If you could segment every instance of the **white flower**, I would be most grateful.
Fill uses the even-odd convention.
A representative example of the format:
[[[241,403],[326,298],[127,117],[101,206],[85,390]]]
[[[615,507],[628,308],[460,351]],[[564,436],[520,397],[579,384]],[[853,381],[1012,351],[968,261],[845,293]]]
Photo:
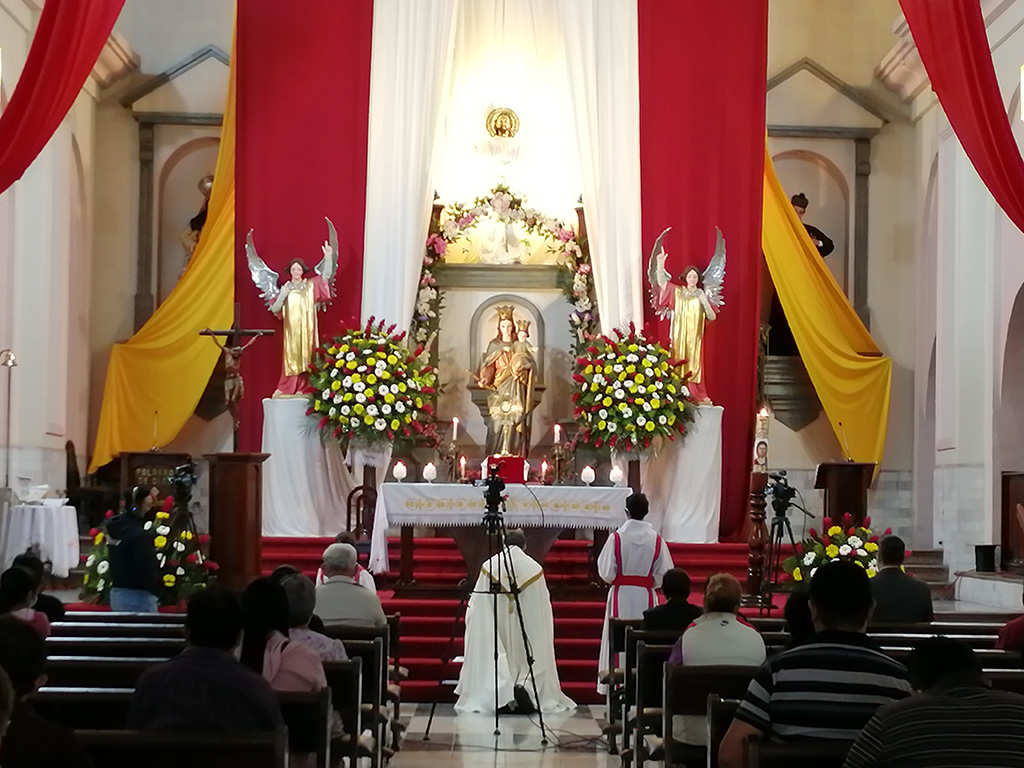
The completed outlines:
[[[399,388],[398,384],[392,384],[390,387],[390,391],[392,394],[396,394],[399,392]]]
[[[153,521],[147,521],[144,525],[144,530],[148,530],[152,529],[153,525]]]
[[[156,527],[156,532],[158,535],[165,536],[170,533],[170,527],[165,525],[161,525]]]
[[[96,588],[98,592],[102,592],[104,590],[105,586],[105,581],[104,579],[100,579],[96,584]]]
[[[351,376],[346,376],[342,382],[342,387],[347,389],[352,386],[352,381]]]
[[[624,390],[620,389],[616,389],[614,392],[614,397],[621,400],[625,398],[625,394]]]
[[[632,417],[632,409],[624,404],[622,404],[620,408],[621,414],[623,418],[628,419]]]
[[[642,415],[637,418],[637,424],[640,428],[641,427],[645,426],[647,422],[647,419],[643,416]]]
[[[598,373],[593,376],[593,382],[599,385],[606,383],[603,374]]]
[[[362,392],[358,392],[355,397],[356,401],[359,403],[365,403],[366,401],[366,397]]]
[[[658,418],[658,423],[663,426],[667,424],[667,419],[665,415],[660,415]]]
[[[366,407],[366,413],[370,416],[376,417],[378,414],[378,410],[376,406],[372,404]]]
[[[387,385],[381,385],[378,389],[378,393],[382,396],[389,394],[389,389]]]
[[[654,374],[653,370],[649,368],[645,368],[643,372],[646,377],[651,378],[655,375]]]
[[[361,421],[360,419],[356,417],[352,417],[350,420],[350,425],[352,428],[356,428],[360,425]]]
[[[176,570],[176,575],[180,576],[184,576],[185,572],[184,568],[179,566]]]
[[[814,552],[807,552],[804,557],[803,560],[804,565],[809,566],[815,562],[816,556]]]
[[[338,409],[332,406],[329,410],[328,414],[330,418],[334,418],[337,415]]]
[[[104,560],[98,564],[96,569],[98,574],[102,575],[107,573],[110,567],[109,562]]]
[[[405,411],[405,406],[402,402],[397,402],[394,407],[397,412],[402,413]]]
[[[812,568],[810,572],[810,576],[813,578],[814,575],[818,569],[817,567],[813,568]]]
[[[353,386],[354,391],[361,393],[366,389],[366,385],[362,382],[356,382]]]
[[[334,395],[333,402],[336,404],[340,404],[343,400],[343,395],[340,391]]]
[[[610,352],[605,355],[606,360],[612,360],[616,359],[616,355],[614,353]]]
[[[185,544],[177,540],[174,544],[174,549],[179,552],[183,552],[186,548]]]
[[[607,425],[607,430],[610,432],[616,432],[617,430],[617,424],[614,422],[608,422]]]
[[[858,557],[863,557],[867,556],[867,552],[863,548],[859,548],[855,550],[855,552]]]
[[[639,360],[638,356],[632,353],[628,354],[627,354],[626,358],[627,362],[634,363],[639,361]]]
[[[325,400],[330,398],[332,394],[330,389],[326,388],[322,393],[322,396]]]
[[[384,415],[390,415],[392,411],[392,407],[388,404],[384,404],[381,408],[381,413]]]
[[[659,380],[655,382],[655,388],[659,390],[662,390],[664,386],[662,381],[660,380]]]
[[[598,414],[601,419],[606,419],[608,414],[607,410],[603,408],[599,410]]]
[[[645,402],[642,407],[645,412],[649,412],[653,409],[652,408],[650,404]]]
[[[166,556],[161,553],[162,554],[158,554],[158,562],[160,567],[163,568],[166,563]]]
[[[878,571],[877,570],[877,559],[873,559],[868,562],[867,568]]]
[[[349,406],[347,405],[343,405],[340,410],[340,413],[344,416],[348,416],[351,410]]]
[[[850,554],[853,550],[848,544],[843,544],[839,549],[839,554],[842,556],[846,556]]]
[[[850,547],[856,549],[863,547],[863,541],[859,537],[855,536],[851,536],[847,541]]]
[[[355,353],[351,352],[350,352],[346,354],[345,359],[347,361],[352,361],[356,359]]]
[[[86,561],[86,568],[91,567],[94,565],[96,558],[95,554],[90,554]]]
[[[681,386],[681,392],[684,397],[690,397],[690,391],[686,385]]]
[[[386,427],[386,420],[379,418],[375,421],[374,426],[377,431],[384,431]]]
[[[459,231],[458,225],[455,221],[447,220],[443,226],[443,231],[446,238],[449,239],[453,238]]]
[[[622,364],[617,364],[613,366],[613,370],[615,373],[619,373],[623,372],[624,368]]]
[[[333,378],[337,378],[339,374],[339,369],[335,368],[332,368],[330,373],[330,377]]]

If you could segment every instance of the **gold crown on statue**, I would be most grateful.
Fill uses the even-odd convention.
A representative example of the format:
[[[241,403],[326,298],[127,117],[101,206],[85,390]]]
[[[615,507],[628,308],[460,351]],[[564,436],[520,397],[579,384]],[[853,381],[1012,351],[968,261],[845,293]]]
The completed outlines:
[[[511,305],[501,306],[497,307],[498,319],[499,322],[506,320],[514,320],[514,315],[515,307]]]
[[[530,320],[515,320],[517,331],[521,331],[529,333],[531,322]]]

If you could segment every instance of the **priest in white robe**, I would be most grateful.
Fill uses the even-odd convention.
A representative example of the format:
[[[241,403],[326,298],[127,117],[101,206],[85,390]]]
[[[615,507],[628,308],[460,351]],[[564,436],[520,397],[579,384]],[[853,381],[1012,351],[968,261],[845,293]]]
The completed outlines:
[[[651,524],[645,520],[649,510],[648,498],[642,493],[628,496],[625,508],[630,519],[609,537],[598,559],[598,575],[609,585],[598,669],[604,672],[619,665],[610,658],[609,618],[641,619],[643,612],[660,604],[660,596],[657,591],[666,572],[674,567],[667,545]],[[606,686],[599,684],[598,691],[606,693]]]
[[[511,531],[506,535],[505,550],[484,562],[467,609],[464,659],[456,692],[459,698],[454,708],[460,712],[494,713],[495,709],[515,704],[515,688],[520,685],[537,708],[523,637],[513,598],[511,566],[518,589],[527,638],[534,657],[533,669],[541,711],[549,713],[575,709],[575,703],[562,693],[555,660],[552,611],[549,593],[541,565],[524,552],[525,536],[521,531]],[[494,641],[494,613],[497,609],[497,680],[498,694],[495,698]],[[498,593],[491,592],[492,585],[498,585]]]

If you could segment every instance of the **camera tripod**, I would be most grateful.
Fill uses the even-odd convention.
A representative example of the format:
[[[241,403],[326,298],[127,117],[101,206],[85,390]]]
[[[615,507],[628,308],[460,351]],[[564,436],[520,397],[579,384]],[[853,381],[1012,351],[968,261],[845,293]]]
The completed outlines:
[[[773,597],[778,583],[783,561],[783,546],[787,538],[792,552],[796,555],[796,543],[788,512],[791,507],[797,509],[810,519],[815,516],[793,500],[796,493],[787,483],[785,471],[771,477],[777,481],[773,487],[771,503],[774,513],[770,526],[766,563],[767,580],[762,583],[760,598],[762,610],[766,610],[770,613],[773,608]]]
[[[450,633],[448,651],[441,660],[446,670],[451,661],[458,624],[465,621],[470,599],[475,594],[490,595],[492,600],[493,685],[494,689],[494,737],[500,736],[499,667],[499,628],[498,621],[499,601],[502,596],[511,597],[526,659],[528,672],[541,733],[541,745],[549,744],[535,672],[533,650],[528,636],[520,599],[520,588],[511,554],[505,543],[508,533],[504,520],[504,483],[492,467],[492,473],[486,481],[487,486],[484,496],[486,509],[482,523],[490,556],[486,562],[494,564],[486,590],[477,590],[475,584],[468,581]],[[428,741],[438,701],[438,693],[444,681],[443,673],[436,688],[423,740]]]

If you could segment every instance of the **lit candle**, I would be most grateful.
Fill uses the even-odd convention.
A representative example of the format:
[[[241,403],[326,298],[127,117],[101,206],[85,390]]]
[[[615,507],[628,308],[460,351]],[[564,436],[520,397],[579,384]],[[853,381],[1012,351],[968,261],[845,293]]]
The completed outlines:
[[[423,478],[429,482],[433,482],[437,476],[437,471],[435,466],[432,462],[428,462],[423,470]]]
[[[406,478],[407,474],[407,469],[403,462],[397,461],[393,467],[392,471],[394,478],[400,482]]]
[[[589,485],[595,481],[596,477],[595,471],[590,465],[586,465],[581,472],[581,478],[584,483]]]
[[[457,442],[458,438],[459,418],[455,416],[452,420],[452,430],[453,428],[452,437],[452,441]]]
[[[464,455],[459,458],[460,472],[460,477],[465,480],[466,474],[466,458]]]
[[[546,482],[546,476],[548,469],[548,461],[544,460],[541,465],[541,483]]]
[[[557,446],[561,443],[561,425],[556,423],[554,426],[554,441]]]

